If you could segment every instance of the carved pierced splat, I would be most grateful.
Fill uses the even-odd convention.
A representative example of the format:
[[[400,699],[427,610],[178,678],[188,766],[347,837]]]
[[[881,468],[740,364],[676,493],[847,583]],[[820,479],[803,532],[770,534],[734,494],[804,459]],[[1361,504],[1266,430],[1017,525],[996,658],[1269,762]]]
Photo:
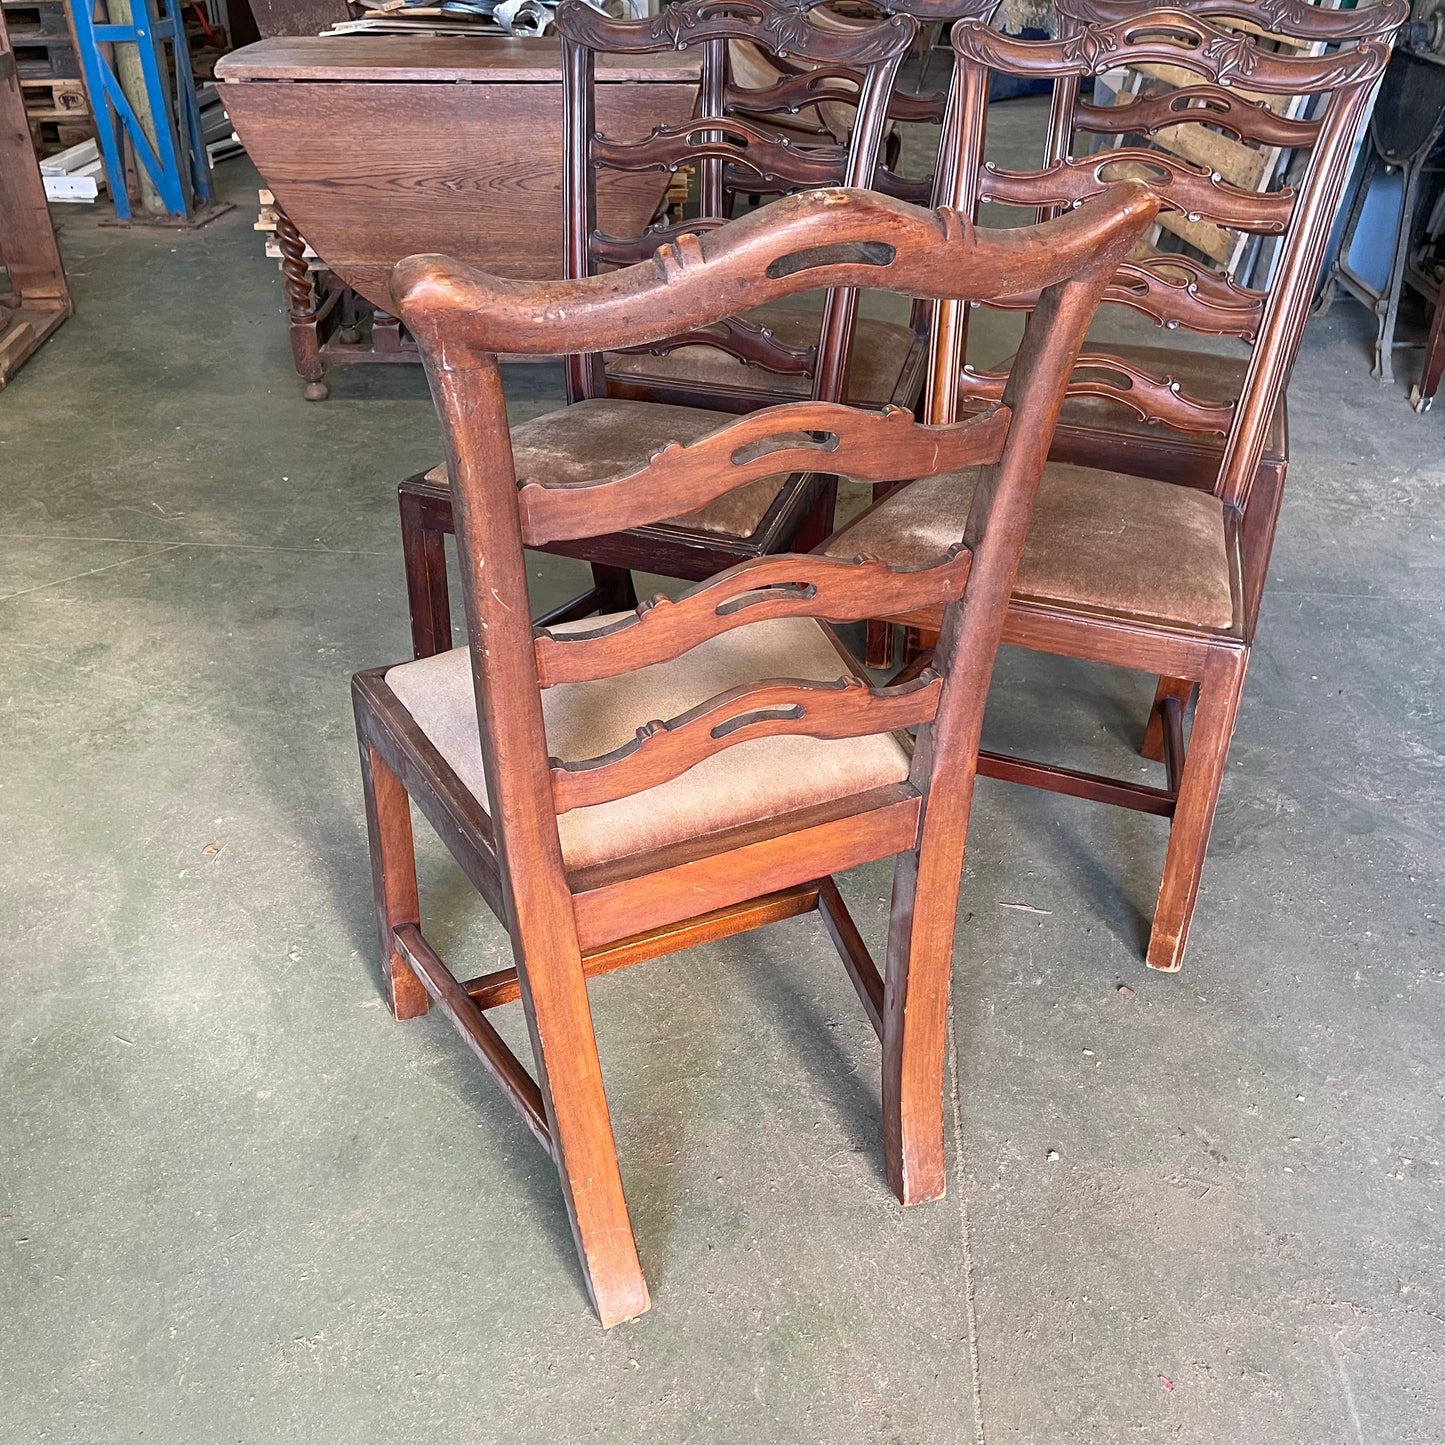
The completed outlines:
[[[1164,425],[1179,431],[1212,435],[1227,435],[1234,420],[1237,402],[1209,402],[1189,396],[1172,376],[1156,377],[1115,356],[1103,353],[1080,355],[1065,392],[1068,397],[1092,396],[1107,399],[1127,409],[1147,423]],[[960,393],[976,400],[993,400],[1002,395],[1008,373],[980,372],[965,365],[960,384]]]
[[[1084,159],[1068,161],[1037,171],[1011,171],[986,162],[980,173],[980,195],[983,200],[1035,207],[1075,206],[1118,179],[1143,180],[1162,198],[1167,208],[1183,212],[1191,221],[1203,218],[1220,225],[1262,234],[1282,234],[1288,227],[1294,211],[1295,193],[1290,187],[1264,194],[1244,189],[1164,152],[1122,148]]]
[[[1183,327],[1195,333],[1228,336],[1252,341],[1259,331],[1266,298],[1265,293],[1242,287],[1227,276],[1210,270],[1184,255],[1165,253],[1143,260],[1130,260],[1121,265],[1105,296],[1105,301],[1141,312],[1167,328]],[[1038,301],[1036,293],[995,302],[1000,309],[1030,309]]]
[[[725,108],[728,114],[764,119],[782,114],[800,114],[821,104],[840,104],[856,108],[862,91],[863,78],[855,68],[844,66],[821,66],[789,75],[766,87],[750,88],[729,84],[725,92]],[[942,118],[944,105],[943,95],[912,95],[896,90],[888,99],[887,115],[890,120],[939,124]]]
[[[1295,95],[1359,84],[1382,73],[1389,54],[1385,46],[1368,41],[1351,50],[1318,57],[1283,55],[1264,48],[1250,35],[1219,29],[1204,19],[1175,10],[1157,10],[1105,25],[1092,25],[1077,34],[1054,41],[1023,41],[973,21],[954,26],[951,43],[962,58],[1018,75],[1053,78],[1093,76],[1117,67],[1162,64],[1178,67],[1225,86],[1241,84],[1250,91],[1267,94]]]
[[[1176,0],[1176,8],[1191,15],[1256,24],[1272,33],[1306,41],[1385,40],[1408,18],[1409,10],[1404,0],[1394,0],[1361,6],[1356,9],[1333,9],[1305,0]],[[1122,23],[1138,13],[1137,0],[1055,0],[1059,14],[1083,23]]]
[[[905,56],[916,32],[916,24],[908,15],[894,15],[862,30],[842,29],[817,22],[807,8],[764,0],[720,0],[708,5],[665,6],[658,15],[637,20],[613,20],[577,0],[570,0],[557,8],[557,29],[564,38],[602,52],[618,54],[646,54],[671,49],[680,50],[712,40],[742,39],[764,47],[780,57],[794,56],[819,63],[867,65]]]
[[[660,594],[634,611],[589,631],[539,632],[535,643],[539,684],[544,687],[611,676],[674,658],[720,633],[752,623],[786,617],[815,616],[837,623],[910,613],[925,608],[940,609],[963,595],[973,556],[960,545],[935,564],[915,569],[893,569],[874,557],[845,561],[815,555],[788,554],[742,563],[694,587],[675,600]]]
[[[747,364],[778,374],[812,376],[816,367],[818,347],[795,348],[778,341],[770,329],[741,317],[733,317],[714,326],[694,329],[659,342],[636,348],[623,348],[624,352],[664,355],[688,345],[707,345],[724,352]]]
[[[697,217],[683,222],[655,226],[634,237],[619,237],[597,230],[591,232],[588,243],[590,252],[595,261],[602,264],[623,266],[649,260],[660,246],[671,244],[683,235],[698,234],[715,229],[727,223],[725,219]]]
[[[713,755],[742,742],[788,734],[830,739],[855,737],[911,727],[931,721],[937,713],[943,680],[929,668],[913,681],[894,687],[873,688],[856,676],[825,682],[796,679],[770,680],[732,688],[670,720],[648,722],[629,743],[595,758],[572,762],[550,759],[554,798],[558,813],[605,803],[665,783]]]
[[[902,408],[890,407],[881,412],[860,411],[839,404],[807,402],[768,408],[750,414],[687,446],[669,442],[640,469],[598,481],[555,483],[526,480],[518,494],[523,541],[529,547],[636,527],[690,512],[751,481],[798,472],[826,472],[866,483],[889,482],[996,461],[1012,419],[1008,409],[1000,406],[956,424],[935,427],[921,426]]]
[[[796,146],[785,136],[747,120],[730,117],[701,119],[657,127],[647,139],[637,142],[616,142],[601,136],[594,137],[589,150],[593,161],[619,171],[634,172],[656,169],[675,171],[682,163],[716,159],[790,186],[825,186],[842,184],[849,154],[844,147],[828,145]]]
[[[1269,146],[1300,148],[1312,146],[1319,137],[1321,121],[1285,118],[1267,105],[1211,85],[1198,85],[1110,106],[1098,106],[1080,101],[1074,109],[1075,128],[1097,134],[1133,134],[1154,135],[1173,126],[1198,123],[1208,125],[1237,138]]]

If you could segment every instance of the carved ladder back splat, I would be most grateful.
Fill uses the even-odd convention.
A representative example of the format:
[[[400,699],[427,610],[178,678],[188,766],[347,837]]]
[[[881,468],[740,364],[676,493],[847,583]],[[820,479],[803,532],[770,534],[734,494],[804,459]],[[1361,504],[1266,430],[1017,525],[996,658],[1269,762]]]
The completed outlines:
[[[955,92],[971,110],[957,121],[973,155],[958,170],[950,200],[969,212],[985,201],[1033,207],[1044,217],[1071,208],[1113,177],[1141,178],[1162,197],[1161,226],[1203,227],[1213,233],[1280,237],[1269,291],[1242,286],[1212,263],[1165,251],[1133,255],[1120,266],[1105,301],[1143,313],[1166,328],[1239,338],[1255,344],[1242,392],[1230,398],[1192,394],[1174,376],[1144,368],[1139,361],[1090,347],[1081,355],[1069,396],[1102,398],[1143,421],[1178,433],[1219,438],[1224,455],[1213,489],[1235,508],[1245,503],[1297,344],[1322,238],[1321,207],[1334,192],[1388,53],[1380,40],[1404,14],[1398,0],[1356,12],[1322,12],[1282,0],[1182,0],[1179,8],[1142,11],[1106,0],[1061,0],[1061,38],[1042,42],[1019,41],[972,22],[954,26]],[[1006,170],[981,159],[987,77],[994,71],[1052,79],[1055,87],[1045,165],[1033,171]],[[1229,180],[1207,162],[1227,136],[1263,147],[1295,147],[1309,156],[1294,183],[1267,190]],[[1081,79],[1133,69],[1169,78],[1173,90],[1109,106],[1082,103],[1078,94]],[[1261,21],[1296,24],[1306,39],[1353,41],[1347,48],[1309,55],[1302,45],[1278,48],[1261,30]],[[1007,375],[963,365],[957,395],[981,402],[1001,397]],[[1073,154],[1088,133],[1120,143],[1086,156]],[[967,324],[961,315],[951,325],[961,361]],[[1035,298],[1022,293],[1002,305],[1027,310]],[[1150,148],[1130,138],[1161,136],[1167,148]],[[1201,134],[1201,144],[1169,138]],[[1258,151],[1261,166],[1276,152]]]
[[[564,103],[571,142],[566,175],[569,277],[587,276],[602,266],[644,261],[658,246],[713,228],[726,218],[729,195],[741,188],[770,192],[832,186],[867,186],[877,166],[894,79],[918,29],[906,14],[845,28],[818,18],[812,6],[785,5],[773,0],[711,0],[667,7],[656,17],[627,21],[610,20],[579,0],[558,10],[558,28],[564,42]],[[697,47],[703,56],[698,115],[686,123],[660,126],[643,140],[618,140],[596,132],[592,99],[596,54],[642,54]],[[729,74],[729,42],[745,42],[763,55],[833,68],[833,83],[850,88],[849,104],[857,110],[848,144],[801,144],[740,104]],[[736,316],[662,338],[640,349],[662,357],[687,346],[714,349],[773,375],[812,377],[814,397],[841,401],[849,362],[855,305],[854,299],[834,293],[824,307],[817,344],[806,348],[784,344],[768,328]],[[598,169],[676,171],[684,167],[697,170],[699,214],[695,220],[651,229],[638,237],[617,237],[599,231],[596,224],[596,181]],[[602,356],[593,354],[573,362],[568,383],[574,397],[605,395],[608,381]]]

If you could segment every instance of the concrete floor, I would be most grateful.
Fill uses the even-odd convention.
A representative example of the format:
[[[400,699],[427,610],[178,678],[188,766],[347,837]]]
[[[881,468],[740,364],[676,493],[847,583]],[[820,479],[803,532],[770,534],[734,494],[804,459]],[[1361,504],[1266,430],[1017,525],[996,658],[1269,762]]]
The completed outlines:
[[[239,161],[220,173],[238,211],[196,234],[109,231],[67,209],[61,239],[80,311],[0,398],[0,933],[10,1001],[0,1028],[0,1441],[120,1442],[849,1442],[1195,1442],[1199,1445],[1407,1444],[1445,1439],[1445,1141],[1442,1137],[1445,529],[1442,424],[1369,379],[1364,312],[1346,303],[1309,329],[1292,392],[1295,468],[1186,971],[1148,976],[1139,955],[1165,838],[1157,821],[987,782],[979,790],[958,939],[948,1199],[903,1214],[882,1183],[875,1043],[821,929],[807,919],[599,980],[593,998],[630,1202],[656,1304],[649,1316],[604,1335],[587,1308],[551,1168],[442,1018],[397,1026],[380,1004],[348,686],[351,672],[407,654],[394,483],[437,457],[437,428],[418,369],[360,368],[334,374],[333,400],[308,406],[290,369],[279,279],[251,228],[254,175]],[[1132,747],[1151,692],[1148,678],[1009,655],[995,687],[992,742],[1142,773]],[[423,890],[438,943],[478,971],[500,955],[500,931],[428,838]],[[866,933],[880,937],[887,868],[843,880]],[[557,396],[556,371],[516,377],[520,415]],[[541,562],[539,597],[565,586],[562,564]]]

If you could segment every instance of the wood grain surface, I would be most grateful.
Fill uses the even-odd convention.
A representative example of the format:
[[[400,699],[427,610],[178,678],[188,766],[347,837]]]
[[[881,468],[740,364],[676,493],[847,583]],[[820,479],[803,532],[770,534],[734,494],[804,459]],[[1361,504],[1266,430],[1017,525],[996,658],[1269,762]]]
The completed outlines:
[[[388,274],[395,261],[418,252],[441,252],[511,278],[548,279],[562,276],[562,96],[557,48],[551,45],[548,66],[533,51],[525,61],[539,79],[518,79],[519,69],[494,62],[511,54],[509,41],[490,66],[475,57],[465,75],[445,53],[456,49],[440,41],[425,48],[437,53],[437,68],[424,80],[412,61],[352,72],[323,60],[314,78],[300,65],[269,64],[270,80],[239,80],[236,76],[260,71],[234,62],[262,50],[309,53],[350,46],[338,40],[263,42],[231,57],[224,97],[233,123],[277,201],[324,262],[376,306],[389,310]],[[597,103],[599,126],[610,135],[640,140],[659,124],[686,120],[695,103],[696,83],[674,64],[670,82],[600,84]],[[604,177],[599,194],[599,223],[620,235],[642,231],[662,198],[669,177],[662,171]],[[475,41],[464,48],[473,57],[494,47]],[[646,57],[639,67],[639,79],[658,68]],[[273,83],[283,75],[296,76],[292,83]]]

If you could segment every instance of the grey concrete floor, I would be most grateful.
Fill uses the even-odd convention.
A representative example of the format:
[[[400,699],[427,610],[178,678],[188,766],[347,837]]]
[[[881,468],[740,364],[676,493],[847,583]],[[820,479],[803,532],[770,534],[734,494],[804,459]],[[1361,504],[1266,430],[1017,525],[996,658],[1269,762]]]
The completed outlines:
[[[948,1198],[904,1214],[881,1179],[876,1046],[821,929],[805,919],[599,980],[593,999],[629,1198],[656,1304],[644,1319],[604,1334],[587,1309],[551,1168],[443,1019],[396,1025],[380,1005],[347,678],[407,653],[394,483],[437,456],[437,427],[417,369],[361,368],[335,373],[333,400],[308,406],[290,369],[279,280],[250,227],[254,178],[243,161],[220,172],[238,211],[196,234],[99,229],[96,215],[64,211],[62,243],[80,311],[0,398],[0,934],[7,998],[0,1045],[0,1442],[249,1442],[1029,1442],[1430,1442],[1445,1439],[1445,1141],[1442,1137],[1445,535],[1442,429],[1369,378],[1364,313],[1346,303],[1309,328],[1292,390],[1294,466],[1256,653],[1184,974],[1148,976],[1139,955],[1164,843],[1156,821],[986,782],[979,789],[957,944]],[[1149,679],[1010,654],[1000,667],[989,728],[993,743],[1132,772]],[[423,893],[439,943],[479,969],[501,954],[500,931],[427,838]],[[865,868],[842,885],[874,942],[884,923],[887,869]],[[515,375],[519,415],[558,395],[555,370]],[[539,597],[567,585],[561,564],[538,562]]]

